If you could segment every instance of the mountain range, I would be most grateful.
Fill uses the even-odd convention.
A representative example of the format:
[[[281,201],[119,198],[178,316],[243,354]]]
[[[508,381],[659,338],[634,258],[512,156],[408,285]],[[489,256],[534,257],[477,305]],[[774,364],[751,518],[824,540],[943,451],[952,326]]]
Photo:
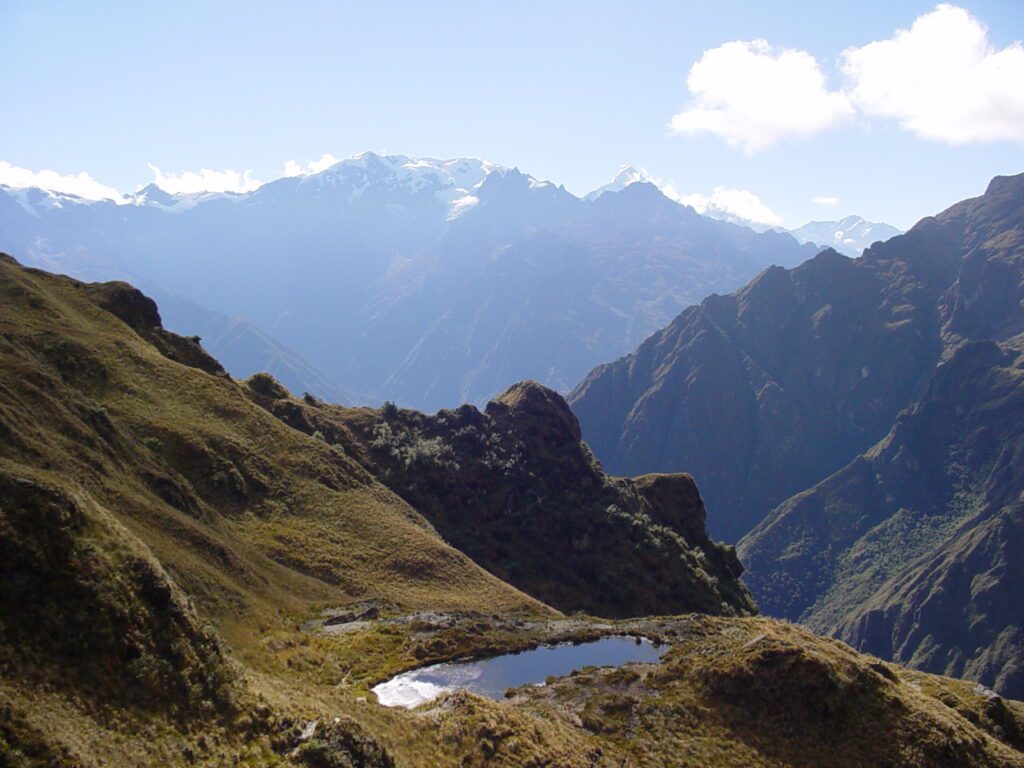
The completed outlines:
[[[630,355],[594,370],[568,397],[588,443],[611,473],[687,470],[698,480],[708,507],[711,533],[738,544],[747,582],[765,613],[803,622],[866,651],[926,669],[967,676],[1010,695],[1024,695],[1024,647],[1018,596],[1024,586],[1020,555],[1024,390],[1020,356],[1024,329],[1024,179],[1024,175],[994,178],[984,195],[922,220],[907,233],[873,245],[855,260],[828,249],[793,270],[771,267],[737,293],[711,296],[680,315]]]
[[[887,663],[788,623],[753,616],[734,552],[707,539],[701,496],[689,475],[608,478],[580,442],[579,425],[558,394],[533,382],[517,383],[481,411],[471,406],[430,416],[394,407],[348,409],[293,395],[266,373],[238,382],[194,340],[165,330],[153,300],[123,282],[87,283],[23,267],[0,255],[0,764],[14,768],[247,765],[262,768],[393,768],[397,766],[708,766],[915,765],[940,768],[1024,766],[1024,705],[971,683]],[[455,690],[413,711],[380,706],[371,688],[398,673],[423,666],[624,635],[652,640],[663,652],[659,662],[587,669],[510,690],[501,702]],[[582,606],[616,618],[564,613],[494,574],[498,572],[570,610]],[[659,618],[634,615],[648,608],[699,612]],[[601,583],[596,558],[617,581]],[[646,592],[631,599],[630,582]]]
[[[55,275],[0,258],[0,695],[0,766],[229,763],[243,755],[253,765],[654,765],[677,759],[683,765],[1021,765],[1024,735],[1024,691],[1024,558],[1024,175],[994,178],[985,193],[923,220],[905,233],[854,216],[779,233],[714,219],[672,200],[642,171],[625,165],[610,183],[581,198],[515,170],[471,158],[443,161],[366,153],[315,174],[280,179],[249,193],[170,194],[152,185],[119,201],[91,201],[37,189],[0,189],[0,232],[25,261],[101,283]],[[430,716],[384,712],[367,700],[372,685],[408,668],[621,634],[646,637],[669,647],[658,665],[580,673],[488,703],[462,693],[442,698]]]
[[[0,227],[7,248],[27,263],[88,279],[123,279],[251,323],[358,401],[387,400],[427,410],[486,401],[517,381],[529,378],[566,392],[594,365],[625,353],[684,308],[711,293],[736,289],[768,265],[795,266],[816,249],[784,233],[762,232],[704,217],[669,199],[638,172],[628,173],[601,194],[583,200],[548,182],[480,160],[430,160],[366,153],[311,175],[279,179],[247,194],[169,194],[152,185],[120,201],[89,201],[40,190],[0,190]],[[204,336],[200,322],[179,331]]]

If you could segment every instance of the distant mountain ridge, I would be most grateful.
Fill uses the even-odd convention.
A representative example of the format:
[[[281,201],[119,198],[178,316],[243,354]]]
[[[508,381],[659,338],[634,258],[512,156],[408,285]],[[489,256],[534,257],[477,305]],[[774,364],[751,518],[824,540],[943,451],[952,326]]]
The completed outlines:
[[[770,264],[796,265],[815,250],[781,233],[761,233],[701,216],[668,198],[652,184],[635,178],[590,200],[575,197],[560,186],[478,159],[433,160],[365,153],[317,173],[279,179],[245,194],[207,193],[172,195],[152,186],[120,201],[88,201],[38,190],[0,190],[0,227],[6,248],[30,264],[92,280],[119,279],[152,286],[228,316],[242,316],[269,333],[344,390],[427,410],[469,402],[482,403],[517,381],[529,378],[565,392],[597,363],[624,353],[684,308],[711,293],[735,289]]]
[[[244,379],[262,371],[271,374],[290,390],[299,394],[308,393],[322,399],[343,405],[354,405],[355,399],[302,357],[244,318],[228,317],[151,286],[145,288],[157,302],[164,327],[179,335],[200,337],[203,348],[220,361],[233,377]]]
[[[955,271],[952,254],[944,264],[920,263],[896,267],[886,260],[848,258],[830,249],[792,270],[770,267],[744,288],[729,296],[714,295],[683,311],[671,324],[646,340],[633,354],[595,369],[568,397],[586,438],[600,460],[614,474],[688,469],[699,481],[710,512],[709,528],[725,540],[737,541],[775,505],[838,469],[883,436],[941,354],[933,308]]]
[[[711,205],[701,212],[710,218],[750,228],[756,232],[772,231],[791,234],[800,244],[813,244],[822,248],[830,247],[843,254],[854,257],[860,256],[863,250],[875,242],[886,240],[902,233],[900,229],[886,223],[870,222],[857,215],[848,215],[839,220],[813,221],[799,227],[790,229],[780,226],[773,226],[746,218],[738,213],[727,211]],[[641,169],[628,165],[622,165],[612,181],[588,193],[584,199],[593,200],[608,192],[618,192],[633,184],[642,183],[658,184],[651,176]]]
[[[870,222],[855,214],[836,221],[813,221],[789,231],[801,243],[814,243],[823,247],[831,247],[843,254],[855,257],[860,256],[863,251],[875,242],[887,240],[903,232],[890,224]]]

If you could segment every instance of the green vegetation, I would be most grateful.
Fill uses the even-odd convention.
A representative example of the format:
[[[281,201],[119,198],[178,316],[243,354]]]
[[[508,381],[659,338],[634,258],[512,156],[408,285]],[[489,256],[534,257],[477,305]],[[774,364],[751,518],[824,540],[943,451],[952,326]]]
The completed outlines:
[[[983,342],[962,345],[938,368],[918,402],[902,414],[890,434],[853,463],[809,491],[782,505],[740,545],[767,610],[799,619],[816,631],[835,635],[865,651],[934,672],[981,680],[1009,696],[1024,691],[1024,656],[1021,652],[1022,625],[1016,597],[1023,586],[1019,537],[1024,521],[1018,494],[1024,480],[1020,456],[1024,448],[1024,421],[1020,417],[1024,394],[1024,356],[1010,344]]]
[[[286,422],[308,434],[319,435],[352,456],[430,521],[444,539],[499,577],[562,611],[578,611],[616,617],[693,611],[729,615],[752,613],[756,608],[738,578],[742,569],[732,549],[712,542],[704,530],[705,509],[692,478],[686,475],[662,475],[623,479],[606,476],[581,438],[575,418],[560,395],[533,382],[518,383],[489,404],[483,413],[469,405],[428,415],[387,405],[379,410],[312,404],[287,397],[280,387],[261,380],[249,383],[254,400]]]

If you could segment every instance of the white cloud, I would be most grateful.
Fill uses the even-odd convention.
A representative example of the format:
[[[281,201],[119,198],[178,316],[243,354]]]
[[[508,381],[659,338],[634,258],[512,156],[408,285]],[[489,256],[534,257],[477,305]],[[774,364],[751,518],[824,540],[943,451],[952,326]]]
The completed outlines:
[[[844,93],[829,91],[825,78],[814,57],[805,51],[790,49],[775,50],[763,39],[751,41],[733,41],[706,51],[690,69],[687,84],[692,97],[692,104],[671,119],[671,128],[678,133],[689,136],[704,133],[718,134],[728,143],[753,153],[789,136],[809,136],[824,130],[852,113],[852,109]]]
[[[678,197],[678,202],[693,208],[699,213],[716,218],[752,223],[767,227],[782,226],[783,218],[765,205],[756,194],[748,190],[716,187],[710,196],[697,193]]]
[[[816,205],[832,207],[836,206],[839,202],[839,198],[834,196],[819,195],[812,198],[811,202]]]
[[[52,191],[75,195],[85,199],[94,200],[106,199],[121,200],[122,196],[117,190],[99,183],[84,171],[76,175],[64,175],[52,170],[33,171],[13,165],[4,161],[0,161],[0,184],[13,188],[37,187]]]
[[[850,80],[850,98],[856,107],[865,114],[897,119],[902,127],[922,137],[952,143],[1008,139],[1024,141],[1024,50],[1019,42],[997,51],[989,42],[986,27],[962,8],[943,4],[930,13],[918,17],[909,30],[898,30],[891,38],[843,51],[840,67]]]
[[[673,182],[669,181],[663,181],[657,178],[652,177],[650,182],[655,184],[666,197],[676,202],[682,202],[682,196]]]
[[[188,171],[178,174],[165,172],[150,163],[149,168],[154,175],[154,183],[163,190],[171,194],[206,192],[248,192],[259,188],[263,182],[253,179],[249,170],[239,172],[231,170],[215,171],[204,168],[197,172]]]
[[[300,163],[294,160],[289,160],[285,163],[284,172],[284,177],[291,177],[318,173],[334,165],[339,162],[338,158],[329,153],[325,153],[317,160],[309,161],[304,166]]]

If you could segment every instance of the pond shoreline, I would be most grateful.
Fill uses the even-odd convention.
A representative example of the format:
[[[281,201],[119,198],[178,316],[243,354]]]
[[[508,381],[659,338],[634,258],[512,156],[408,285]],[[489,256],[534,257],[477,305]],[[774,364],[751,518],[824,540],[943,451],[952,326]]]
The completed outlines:
[[[542,644],[508,653],[480,658],[449,661],[419,667],[399,674],[371,688],[382,706],[412,708],[431,701],[444,693],[464,690],[496,700],[504,698],[509,690],[527,685],[544,686],[547,680],[566,676],[589,667],[617,667],[638,663],[657,664],[668,647],[644,636],[618,633],[583,642],[565,641],[552,644]]]

